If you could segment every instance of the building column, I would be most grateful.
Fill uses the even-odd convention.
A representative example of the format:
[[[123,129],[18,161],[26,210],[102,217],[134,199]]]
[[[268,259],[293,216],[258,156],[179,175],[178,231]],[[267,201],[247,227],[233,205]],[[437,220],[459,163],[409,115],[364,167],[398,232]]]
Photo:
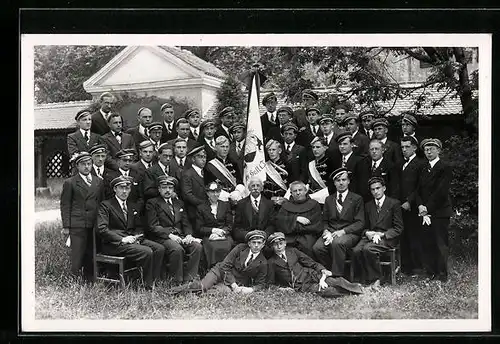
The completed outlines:
[[[45,163],[45,154],[44,145],[46,138],[42,136],[36,136],[35,139],[35,188],[47,187],[47,176]]]

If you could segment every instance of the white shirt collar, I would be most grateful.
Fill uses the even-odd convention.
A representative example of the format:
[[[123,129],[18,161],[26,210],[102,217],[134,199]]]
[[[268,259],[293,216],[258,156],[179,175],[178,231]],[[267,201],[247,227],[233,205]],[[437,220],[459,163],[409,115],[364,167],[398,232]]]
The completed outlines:
[[[384,144],[386,144],[387,138],[386,136],[384,139],[380,139],[380,141]]]
[[[277,110],[273,111],[275,112],[268,112],[267,110],[267,113],[269,121],[272,121],[274,117],[274,120],[276,120],[277,116]]]
[[[288,145],[290,151],[294,146],[295,145],[295,141],[292,141],[292,142],[288,144],[286,143],[284,143],[285,147],[285,150]]]
[[[378,200],[376,200],[376,203],[379,202],[381,208],[383,205],[386,197],[385,194]]]
[[[169,198],[163,198],[166,203],[169,204],[173,205],[172,198],[171,197]]]
[[[185,157],[183,158],[182,158],[175,156],[175,158],[178,164],[180,165],[181,158],[182,159],[183,159],[183,163],[185,163],[186,159]]]
[[[130,174],[130,170],[126,171],[121,169],[122,168],[119,168],[119,172],[123,175],[125,175],[129,176]]]
[[[100,109],[99,110],[104,119],[107,121],[109,114],[110,113],[106,113],[102,111],[104,110]]]
[[[338,195],[341,194],[342,196],[342,201],[345,201],[347,195],[349,191],[347,188],[345,191],[340,193],[337,190],[337,198],[338,200]]]
[[[166,166],[164,165],[163,164],[161,161],[158,161],[158,163],[161,169],[166,172]]]
[[[409,157],[405,164],[409,164],[416,156],[415,152],[413,155]]]
[[[378,161],[375,161],[375,167],[378,168],[383,159],[383,155]],[[373,166],[373,162],[374,162],[372,159],[372,164]]]
[[[140,160],[145,167],[148,168],[148,164],[150,164],[146,162],[142,159],[140,159]]]
[[[221,126],[224,130],[225,131],[228,133],[229,133],[229,128],[225,126],[225,125],[221,123]]]
[[[190,129],[193,134],[195,129],[196,131],[197,129],[197,133],[200,134],[200,126],[195,127],[191,127],[190,125]]]
[[[181,139],[187,142],[189,138],[190,137],[182,138],[179,136],[178,135],[176,139]]]
[[[84,181],[87,181],[87,176],[82,175],[84,174],[79,173],[79,174]],[[91,177],[92,179],[92,176]]]
[[[83,137],[84,136],[85,138],[85,132],[87,132],[90,139],[90,130],[87,130],[79,129]]]
[[[123,208],[123,204],[125,203],[126,205],[126,201],[124,201],[119,198],[115,195],[115,197],[117,200],[121,208]]]
[[[353,151],[352,151],[346,155],[345,156],[345,161],[347,161],[353,153]]]
[[[139,133],[143,135],[145,135],[145,131],[146,129],[140,124],[139,123],[138,129]]]
[[[211,142],[213,143],[213,147],[215,148],[215,140],[214,138],[210,139],[209,139],[205,137],[204,138],[204,139],[207,144],[212,147]]]
[[[358,133],[359,129],[355,129],[357,130],[353,133],[352,132],[352,137],[353,137]]]
[[[326,139],[328,144],[330,144],[331,141],[333,137],[333,133],[334,135],[333,130],[329,135],[325,136]]]
[[[168,128],[171,126],[172,130],[174,129],[174,121],[173,121],[169,123],[165,121],[164,120],[165,127]]]
[[[100,171],[102,175],[102,173],[104,168],[104,165],[99,167],[93,164],[93,166],[96,171]]]
[[[429,163],[431,166],[432,169],[436,163],[440,160],[439,156],[434,159],[435,160],[429,161]]]
[[[251,195],[250,195],[252,203],[254,204],[256,200],[258,205],[259,204],[260,206],[261,196],[260,194],[257,198],[255,198]]]
[[[202,175],[202,169],[198,166],[194,164],[190,165],[193,167],[200,177],[204,177]]]

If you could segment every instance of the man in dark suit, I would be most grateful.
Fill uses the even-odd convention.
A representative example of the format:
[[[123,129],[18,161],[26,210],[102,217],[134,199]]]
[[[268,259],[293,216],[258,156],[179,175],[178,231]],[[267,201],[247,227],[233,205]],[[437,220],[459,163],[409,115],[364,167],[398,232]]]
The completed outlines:
[[[226,108],[222,109],[218,115],[218,117],[220,120],[220,124],[217,129],[215,135],[216,138],[220,136],[224,136],[230,140],[231,142],[233,139],[232,135],[230,132],[229,128],[233,125],[235,116],[234,109],[233,107],[224,107]]]
[[[245,243],[239,244],[232,249],[222,262],[217,263],[205,276],[201,281],[194,281],[190,283],[170,290],[170,293],[175,294],[183,292],[205,292],[215,286],[223,291],[247,294],[264,289],[266,285],[266,279],[268,271],[267,261],[262,252],[267,236],[266,232],[259,230],[252,230],[245,235]]]
[[[302,181],[295,181],[290,184],[290,200],[284,202],[276,217],[276,229],[285,234],[287,244],[292,247],[295,247],[309,256],[313,255],[313,246],[321,232],[322,227],[321,220],[321,205],[316,201],[307,197],[307,189],[305,185]]]
[[[325,139],[327,146],[327,150],[326,154],[335,161],[339,161],[340,154],[336,140],[337,135],[334,131],[334,122],[333,118],[329,115],[323,115],[318,122],[320,126],[323,137]]]
[[[200,127],[200,124],[201,118],[199,109],[188,109],[184,114],[184,118],[189,121],[190,126],[190,130],[189,137],[194,140],[198,142],[201,137],[199,136],[202,135],[202,131]]]
[[[168,141],[167,142],[170,146],[174,147],[174,144],[176,140],[181,139],[185,141],[187,145],[187,150],[190,150],[201,144],[199,142],[189,137],[190,130],[190,126],[188,121],[184,118],[179,118],[176,122],[176,129],[178,136],[175,138]]]
[[[404,227],[400,242],[401,250],[401,269],[404,274],[422,274],[423,270],[422,259],[423,259],[422,240],[423,240],[422,233],[421,219],[419,219],[416,201],[416,192],[418,185],[418,181],[424,166],[423,160],[416,156],[416,152],[418,145],[416,139],[412,136],[406,136],[401,138],[401,147],[403,156],[405,160],[402,166],[398,166],[400,174],[399,199],[402,205],[402,212]]]
[[[152,112],[149,108],[141,107],[137,112],[138,123],[137,127],[130,128],[125,132],[132,136],[137,147],[141,141],[149,140],[148,127],[153,120]],[[137,150],[138,152],[138,147]]]
[[[208,161],[216,157],[215,139],[216,125],[215,121],[212,119],[206,119],[201,123],[200,128],[202,132],[201,138],[200,138],[199,142],[204,146],[206,155]]]
[[[134,142],[133,136],[122,131],[123,120],[121,116],[117,113],[113,113],[109,115],[108,120],[110,130],[105,134],[102,137],[103,142],[106,144],[109,154],[108,164],[110,169],[117,170],[118,168],[118,164],[114,157],[115,157],[117,152],[123,149],[136,149],[136,142]]]
[[[228,156],[229,158],[237,163],[239,170],[243,172],[244,166],[243,167],[245,145],[246,133],[246,125],[239,122],[235,122],[230,128],[230,132],[233,136],[233,140],[230,144]]]
[[[105,92],[100,95],[99,100],[100,106],[99,110],[92,114],[92,119],[91,132],[101,136],[107,133],[110,129],[108,125],[108,119],[114,105],[116,101],[115,97],[109,92]]]
[[[412,137],[420,144],[421,140],[421,138],[416,135],[416,129],[418,125],[418,122],[416,118],[411,114],[405,113],[407,114],[402,115],[401,124],[402,133],[403,137],[411,136]],[[419,148],[417,145],[417,149],[416,153],[418,157],[423,158],[424,158],[424,154],[423,153]]]
[[[449,251],[448,242],[448,230],[451,216],[453,215],[449,194],[452,175],[452,168],[439,157],[442,147],[441,141],[437,139],[424,139],[421,143],[421,147],[427,159],[428,163],[424,167],[420,175],[416,196],[416,203],[418,206],[418,215],[422,217],[423,226],[423,249],[425,253],[423,263],[425,269],[430,278],[446,282],[448,278],[448,255]]]
[[[147,237],[159,243],[165,247],[165,256],[168,263],[168,269],[169,273],[178,283],[189,282],[198,276],[198,271],[200,259],[202,251],[201,239],[193,237],[193,232],[192,227],[188,220],[183,202],[178,199],[171,198],[178,182],[174,177],[166,176],[160,176],[157,181],[158,186],[159,196],[148,200],[146,207],[146,212],[148,227]],[[184,268],[184,258],[188,259]]]
[[[239,201],[236,207],[233,234],[233,238],[236,242],[241,243],[245,242],[245,236],[251,231],[257,229],[265,232],[269,234],[274,232],[275,224],[275,211],[273,205],[273,203],[262,195],[263,185],[262,181],[256,177],[252,177],[248,183],[248,190],[250,191],[250,195]]]
[[[268,132],[268,140],[272,139],[277,141],[283,144],[283,138],[281,134],[283,126],[292,121],[293,115],[293,111],[291,107],[287,106],[282,106],[277,111],[278,125],[270,128]]]
[[[141,187],[141,182],[138,173],[130,168],[135,156],[135,149],[120,150],[116,155],[116,158],[118,162],[118,171],[111,171],[104,180],[105,190],[105,200],[114,197],[114,191],[111,181],[120,176],[120,175],[132,178],[131,179],[131,190],[128,195],[129,201],[134,203],[142,216],[144,208],[144,202],[143,191]]]
[[[175,126],[175,121],[174,123],[175,117],[174,110],[172,104],[166,103],[161,106],[160,110],[162,114],[163,118],[162,129],[161,143],[164,143],[177,137],[177,132]]]
[[[92,280],[93,273],[92,254],[93,232],[98,206],[102,199],[102,183],[100,179],[91,175],[92,163],[92,159],[90,154],[86,152],[76,153],[71,161],[76,167],[77,173],[64,181],[60,201],[60,207],[63,231],[63,235],[69,235],[70,239],[70,247],[71,271],[72,275],[77,276],[81,273],[83,267],[83,277],[87,280]]]
[[[316,293],[321,296],[334,298],[352,294],[359,294],[363,293],[362,287],[358,284],[352,283],[346,280],[342,277],[331,277],[333,274],[322,265],[316,262],[309,256],[297,249],[292,247],[288,247],[284,233],[280,232],[275,232],[269,236],[268,243],[273,249],[273,254],[268,260],[268,285],[276,284],[282,287],[279,289],[301,292],[307,292]]]
[[[357,189],[359,185],[359,175],[361,174],[362,164],[363,158],[355,154],[353,150],[354,140],[350,132],[342,132],[337,136],[336,140],[341,154],[340,159],[340,163],[341,167],[345,167],[350,173],[349,180],[350,178],[349,190],[355,193],[360,194]]]
[[[148,129],[149,138],[154,148],[156,154],[162,141],[161,140],[163,129],[162,123],[158,122],[153,122],[148,126],[147,130]],[[138,143],[137,148],[139,151],[139,145]]]
[[[316,93],[309,89],[305,89],[302,93],[302,108],[295,110],[293,116],[293,120],[299,129],[308,125],[306,117],[305,109],[311,108],[317,104],[319,98]]]
[[[260,118],[261,119],[262,131],[265,142],[269,139],[268,134],[270,128],[278,126],[277,117],[277,113],[276,109],[278,104],[276,95],[272,92],[264,96],[262,100],[262,104],[266,107],[266,112],[262,114]]]
[[[161,275],[161,270],[165,251],[163,246],[150,240],[144,238],[142,228],[142,222],[139,215],[139,210],[135,204],[128,199],[131,189],[131,177],[119,176],[112,180],[111,184],[114,194],[114,196],[108,200],[102,202],[99,209],[97,220],[97,228],[101,243],[102,253],[117,256],[125,257],[129,260],[142,267],[143,281],[146,289],[152,289],[154,280],[160,279]]]
[[[359,113],[359,122],[363,125],[360,129],[361,133],[362,133],[367,136],[369,140],[373,139],[374,138],[372,124],[375,118],[375,112],[371,110],[366,110]]]
[[[353,150],[354,154],[363,157],[367,157],[369,154],[369,145],[370,139],[365,135],[361,132],[359,128],[358,117],[354,115],[348,115],[344,120],[344,124],[346,128],[351,134],[352,138]]]
[[[379,118],[372,122],[372,126],[374,133],[374,137],[383,143],[385,147],[384,154],[383,154],[385,159],[390,161],[392,165],[399,165],[402,161],[401,150],[398,144],[392,141],[388,140],[387,136],[389,123],[385,118]]]
[[[381,269],[380,264],[380,253],[384,252],[396,246],[403,229],[403,225],[401,209],[401,203],[396,199],[385,196],[385,182],[383,178],[379,177],[374,177],[369,180],[370,191],[374,198],[365,205],[365,229],[362,237],[359,243],[353,249],[352,263],[353,265],[354,279],[363,283],[370,284],[376,289],[380,284]]]
[[[90,131],[92,120],[91,118],[92,116],[89,110],[85,109],[77,112],[75,119],[77,123],[78,129],[74,132],[67,135],[67,142],[68,152],[70,157],[74,156],[77,153],[85,151],[87,152],[94,145],[103,143],[101,136],[98,135]]]
[[[308,123],[305,127],[300,128],[296,139],[297,143],[305,147],[306,149],[310,149],[310,145],[313,139],[318,136],[322,136],[321,129],[318,122],[321,117],[320,111],[316,107],[306,108],[305,113]]]
[[[371,177],[378,176],[384,178],[387,189],[387,195],[397,199],[399,194],[399,172],[394,164],[384,157],[384,146],[378,139],[372,139],[369,145],[369,152],[370,156],[360,162],[360,166],[358,178],[359,184],[357,190],[367,203],[370,200],[371,196],[368,185],[368,181]]]
[[[189,168],[185,169],[183,174],[181,176],[180,183],[181,197],[185,204],[188,218],[194,228],[197,210],[198,207],[207,201],[207,195],[205,190],[204,175],[204,169],[207,159],[205,152],[204,146],[197,146],[188,153],[188,157],[192,159],[192,164]]]
[[[339,168],[333,172],[330,176],[334,183],[336,189],[336,193],[331,195],[326,198],[323,210],[323,234],[316,242],[313,247],[314,254],[320,263],[327,267],[331,267],[332,276],[344,276],[344,268],[347,252],[359,242],[364,223],[364,210],[362,197],[348,190],[350,180],[347,168]]]
[[[107,157],[107,152],[105,144],[97,144],[90,148],[89,153],[91,154],[93,163],[92,165],[91,174],[97,177],[102,180],[108,177],[109,174],[113,172],[113,171],[109,169],[105,166],[105,162]]]
[[[305,152],[305,147],[297,144],[296,140],[298,132],[298,128],[295,124],[290,122],[284,125],[281,129],[281,134],[283,138],[284,156],[285,162],[291,162],[295,163],[299,165]]]
[[[168,143],[164,143],[160,145],[158,152],[158,161],[146,170],[144,177],[143,186],[145,203],[149,199],[159,196],[158,189],[157,181],[158,177],[164,175],[171,176],[170,166],[170,162],[173,157],[173,149]]]
[[[191,158],[187,157],[187,152],[197,147],[198,146],[192,147],[194,148],[189,149],[185,140],[181,139],[176,139],[173,144],[173,151],[174,155],[170,162],[170,175],[174,177],[178,180],[180,180],[184,171],[191,167],[192,161],[191,163]]]
[[[139,144],[139,160],[131,165],[130,168],[136,172],[141,182],[143,182],[147,172],[147,170],[153,166],[153,158],[155,157],[156,153],[154,149],[153,144],[150,140],[145,140]]]

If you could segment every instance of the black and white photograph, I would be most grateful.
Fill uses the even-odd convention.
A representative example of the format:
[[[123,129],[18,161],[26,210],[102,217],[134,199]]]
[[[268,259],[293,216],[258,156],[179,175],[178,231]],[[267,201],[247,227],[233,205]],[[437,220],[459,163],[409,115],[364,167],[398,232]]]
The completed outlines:
[[[430,34],[142,35],[26,35],[21,36],[22,115],[21,132],[22,227],[21,232],[22,331],[215,332],[306,332],[491,331],[490,204],[491,37],[486,34]]]

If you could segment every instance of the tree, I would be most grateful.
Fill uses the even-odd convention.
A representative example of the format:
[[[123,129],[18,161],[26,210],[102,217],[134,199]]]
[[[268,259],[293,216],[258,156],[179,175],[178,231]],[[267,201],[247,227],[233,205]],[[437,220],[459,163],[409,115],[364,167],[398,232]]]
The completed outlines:
[[[69,101],[86,100],[91,99],[91,95],[86,92],[83,87],[83,82],[89,78],[107,63],[119,52],[125,47],[118,46],[36,46],[34,50],[34,74],[35,96],[36,103],[62,102]]]
[[[236,115],[240,120],[244,120],[246,115],[246,98],[242,90],[242,84],[232,76],[230,74],[224,81],[221,86],[217,91],[216,97],[217,99],[216,114],[226,107],[233,107]]]

